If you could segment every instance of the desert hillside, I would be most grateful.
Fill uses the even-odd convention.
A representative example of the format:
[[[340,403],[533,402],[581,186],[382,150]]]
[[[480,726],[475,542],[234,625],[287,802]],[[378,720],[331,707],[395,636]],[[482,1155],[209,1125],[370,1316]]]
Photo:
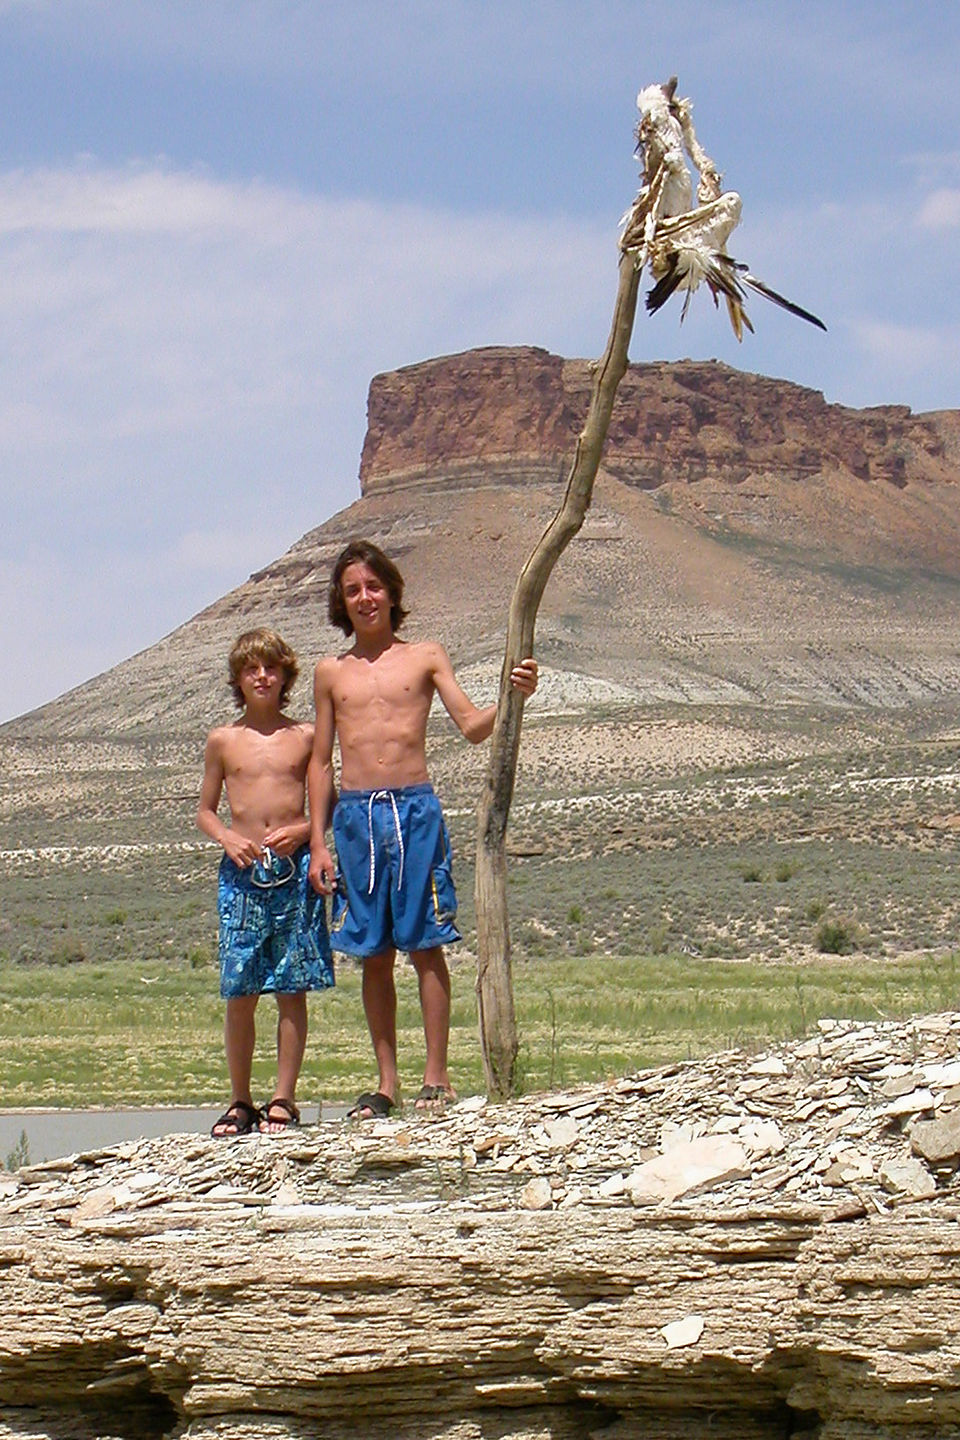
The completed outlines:
[[[903,405],[855,412],[799,387],[713,363],[633,365],[622,383],[591,513],[550,579],[537,626],[542,686],[527,708],[510,833],[515,937],[520,955],[678,953],[785,960],[815,952],[824,923],[869,955],[938,950],[956,943],[955,851],[960,827],[960,412],[914,415]],[[0,870],[7,885],[0,952],[16,959],[142,952],[192,953],[214,934],[211,878],[216,856],[193,826],[205,730],[233,713],[224,678],[224,652],[241,628],[272,622],[294,641],[304,663],[293,711],[309,715],[309,661],[343,639],[326,624],[325,590],[332,560],[349,536],[369,534],[397,558],[408,580],[409,635],[433,633],[446,642],[468,691],[479,701],[495,697],[509,594],[519,568],[557,504],[588,398],[590,366],[533,349],[495,349],[437,359],[373,379],[358,498],[220,600],[143,653],[0,731]],[[448,814],[458,863],[465,959],[470,955],[474,812],[486,751],[464,744],[441,711],[431,722],[429,765]],[[132,895],[143,915],[134,938]]]
[[[819,393],[710,362],[632,365],[621,386],[591,513],[554,574],[541,608],[537,651],[550,672],[544,698],[554,708],[589,710],[599,703],[846,703],[897,706],[949,696],[960,690],[956,621],[960,599],[960,412],[915,415],[897,404],[863,411],[827,404]],[[459,666],[475,667],[488,684],[498,667],[508,597],[518,568],[558,502],[588,398],[590,366],[531,348],[491,348],[439,359],[376,377],[371,384],[358,499],[158,644],[3,730],[7,737],[196,735],[223,714],[222,658],[233,634],[251,624],[274,622],[308,659],[339,642],[325,619],[325,586],[332,559],[347,538],[363,533],[396,556],[408,580],[412,635],[428,630],[442,637]]]

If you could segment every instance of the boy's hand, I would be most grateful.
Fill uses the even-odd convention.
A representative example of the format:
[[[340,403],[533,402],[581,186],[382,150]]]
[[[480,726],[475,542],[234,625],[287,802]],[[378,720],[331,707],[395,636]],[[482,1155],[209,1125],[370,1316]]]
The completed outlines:
[[[309,828],[302,822],[298,823],[294,822],[289,824],[276,827],[264,836],[263,844],[264,848],[268,847],[276,854],[280,856],[290,856],[309,838]]]
[[[538,678],[538,666],[536,660],[531,657],[518,663],[511,671],[511,684],[525,696],[531,696],[537,688]]]
[[[248,868],[254,864],[261,855],[261,847],[256,842],[229,829],[221,842],[225,852],[235,865],[242,869]]]
[[[308,874],[310,882],[316,892],[323,895],[330,895],[335,887],[335,866],[331,855],[325,844],[319,844],[311,847],[311,856]]]

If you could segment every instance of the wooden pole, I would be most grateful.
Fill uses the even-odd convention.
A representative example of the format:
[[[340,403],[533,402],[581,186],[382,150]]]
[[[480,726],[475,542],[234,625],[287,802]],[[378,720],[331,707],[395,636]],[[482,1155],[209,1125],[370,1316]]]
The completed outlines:
[[[591,501],[618,384],[626,371],[641,271],[635,251],[621,254],[617,297],[606,351],[595,367],[587,417],[579,436],[562,503],[521,570],[511,601],[496,720],[491,739],[488,771],[478,810],[475,899],[478,937],[477,993],[481,1044],[488,1095],[495,1100],[513,1095],[518,1042],[512,985],[510,943],[507,907],[505,837],[515,780],[523,712],[523,696],[510,685],[510,670],[522,659],[532,655],[536,617],[544,589],[558,558],[582,525]]]

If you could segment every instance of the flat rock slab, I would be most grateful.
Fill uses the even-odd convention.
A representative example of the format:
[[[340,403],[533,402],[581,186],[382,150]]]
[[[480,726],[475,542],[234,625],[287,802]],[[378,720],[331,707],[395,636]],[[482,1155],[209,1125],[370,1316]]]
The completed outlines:
[[[960,1431],[960,1196],[955,1167],[910,1155],[914,1128],[952,1115],[960,1017],[952,1013],[902,1025],[823,1024],[816,1036],[762,1059],[737,1053],[639,1074],[613,1084],[491,1107],[478,1098],[436,1116],[324,1127],[224,1143],[187,1135],[115,1147],[21,1170],[0,1196],[0,1437],[270,1437],[357,1434],[415,1440],[637,1440],[641,1437],[782,1437],[792,1425],[821,1440],[941,1440]],[[889,1081],[901,1067],[922,1076],[936,1120],[890,1113]],[[635,1205],[630,1182],[637,1172],[666,1176],[662,1198]]]

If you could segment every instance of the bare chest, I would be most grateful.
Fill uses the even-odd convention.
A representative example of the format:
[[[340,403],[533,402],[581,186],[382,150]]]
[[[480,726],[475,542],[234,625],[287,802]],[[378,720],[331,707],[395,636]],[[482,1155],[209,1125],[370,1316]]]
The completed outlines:
[[[396,663],[385,657],[374,662],[351,660],[338,675],[334,693],[335,709],[339,723],[399,723],[405,718],[426,717],[432,698],[432,685],[423,667],[411,664],[404,655],[404,663]]]
[[[241,784],[284,780],[297,781],[303,778],[309,756],[309,748],[302,733],[297,730],[282,730],[266,736],[255,731],[243,731],[231,736],[224,758],[226,779]]]

